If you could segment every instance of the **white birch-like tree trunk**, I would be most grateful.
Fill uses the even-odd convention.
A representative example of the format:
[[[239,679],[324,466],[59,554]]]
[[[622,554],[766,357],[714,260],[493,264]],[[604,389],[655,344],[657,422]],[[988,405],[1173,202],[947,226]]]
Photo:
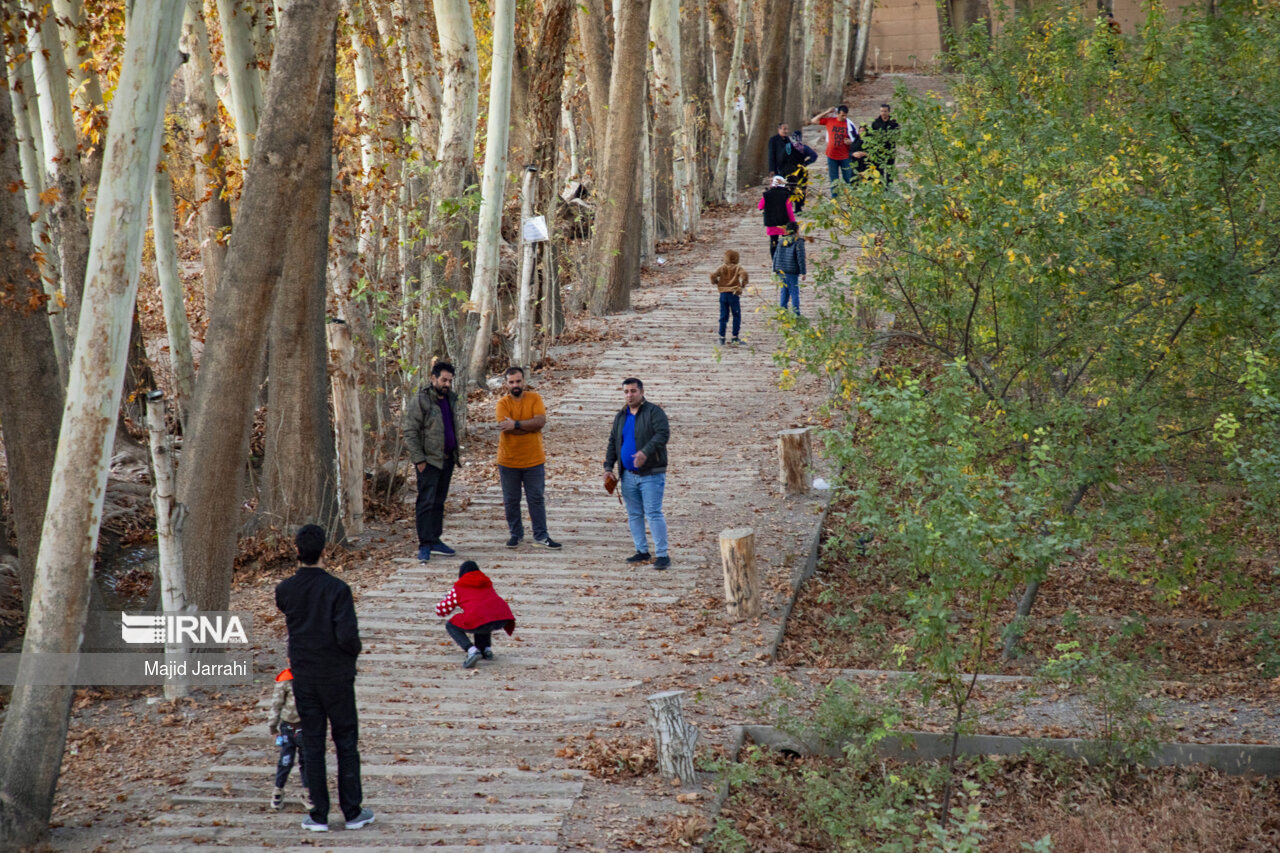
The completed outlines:
[[[538,168],[531,166],[524,171],[521,193],[521,213],[520,228],[522,249],[520,266],[515,347],[512,362],[528,370],[531,363],[532,344],[534,329],[534,298],[532,282],[538,244],[528,240],[524,234],[524,225],[533,215],[533,196]]]
[[[655,82],[655,102],[668,116],[663,124],[673,128],[673,196],[675,207],[673,220],[682,239],[688,240],[696,235],[695,218],[700,205],[694,183],[693,146],[693,117],[685,96],[681,56],[679,0],[652,0],[649,24]]]
[[[856,80],[861,81],[864,77],[869,35],[874,4],[874,0],[861,0],[858,22],[859,22],[855,44],[854,59],[854,65],[852,75]]]
[[[9,86],[10,101],[15,122],[16,138],[27,209],[31,217],[31,236],[43,290],[48,299],[45,311],[51,331],[58,368],[59,388],[65,388],[69,371],[70,352],[69,340],[57,296],[59,277],[57,248],[49,233],[47,216],[39,197],[44,188],[43,159],[43,144],[30,54],[23,51],[20,61],[14,64],[13,75],[18,84]]]
[[[183,288],[179,273],[174,223],[173,183],[166,164],[161,162],[155,173],[151,195],[151,205],[157,278],[162,301],[168,339],[171,367],[174,380],[174,393],[179,419],[185,427],[194,393],[195,373],[189,325],[185,309]]]
[[[640,265],[644,267],[652,264],[656,255],[657,229],[657,206],[653,149],[654,128],[652,115],[646,103],[643,107],[643,132],[640,142],[641,162],[637,171],[641,198],[641,208]]]
[[[223,41],[226,69],[241,163],[247,166],[252,158],[253,146],[263,108],[263,86],[257,63],[257,57],[252,34],[252,26],[248,12],[238,0],[216,0]]]
[[[62,38],[64,61],[70,75],[74,106],[85,117],[93,110],[102,106],[103,98],[101,87],[95,72],[85,66],[94,59],[88,47],[84,7],[81,0],[52,0],[53,10],[65,32]]]
[[[515,0],[495,0],[493,7],[493,56],[491,72],[485,160],[482,182],[482,198],[479,216],[475,271],[470,298],[479,316],[479,325],[469,357],[469,375],[473,381],[483,384],[497,297],[499,250],[510,125],[511,67],[514,55]]]
[[[38,557],[21,663],[0,739],[0,849],[31,847],[46,834],[65,744],[74,680],[69,670],[64,683],[38,687],[30,682],[37,669],[48,675],[47,654],[75,661],[82,638],[111,452],[115,434],[141,258],[147,199],[158,155],[165,95],[179,58],[177,48],[182,7],[159,0],[137,0],[127,26],[125,50],[114,98],[87,270],[82,329],[78,332]]]
[[[568,151],[567,152],[569,173],[567,177],[569,181],[574,181],[579,179],[581,175],[578,148],[578,141],[574,118],[570,107],[566,105],[561,108],[562,126],[567,136]]]
[[[841,100],[847,72],[852,9],[852,0],[832,0],[831,44],[824,81],[824,100],[833,105]]]
[[[46,192],[56,189],[56,194],[48,209],[49,227],[58,250],[60,277],[65,305],[64,319],[67,337],[73,342],[76,334],[88,260],[90,233],[81,196],[82,180],[71,101],[66,83],[67,73],[56,22],[47,15],[40,24],[28,29],[28,40],[31,50],[44,150],[44,186]]]
[[[211,311],[217,286],[224,264],[232,221],[229,201],[222,196],[226,185],[226,156],[221,144],[218,102],[212,75],[213,66],[202,0],[186,0],[183,24],[183,49],[188,57],[183,66],[185,89],[184,110],[191,141],[195,194],[199,211],[198,240],[203,267],[204,301],[206,312]]]
[[[723,182],[719,194],[730,203],[735,203],[738,189],[739,123],[737,112],[737,102],[741,91],[739,82],[745,39],[746,0],[738,0],[735,18],[734,42],[730,66],[727,71],[723,101],[724,111],[723,121],[725,129],[716,169],[716,179]]]
[[[414,107],[413,114],[418,128],[417,139],[422,146],[433,146],[438,139],[440,128],[441,93],[440,72],[427,23],[427,13],[424,0],[390,0],[393,19],[402,22],[400,28],[404,41],[401,49],[402,73]]]
[[[820,110],[815,107],[815,78],[817,70],[817,57],[815,53],[815,25],[816,21],[815,10],[816,0],[804,0],[802,25],[803,41],[803,78],[801,103],[804,121]]]
[[[152,462],[152,501],[156,517],[157,539],[162,610],[166,612],[180,612],[186,608],[185,579],[181,537],[181,529],[185,508],[177,503],[171,441],[166,425],[163,391],[152,391],[147,396],[147,425]],[[189,683],[181,679],[165,679],[164,694],[167,701],[189,695]],[[175,664],[187,650],[183,643],[166,644],[166,661]]]

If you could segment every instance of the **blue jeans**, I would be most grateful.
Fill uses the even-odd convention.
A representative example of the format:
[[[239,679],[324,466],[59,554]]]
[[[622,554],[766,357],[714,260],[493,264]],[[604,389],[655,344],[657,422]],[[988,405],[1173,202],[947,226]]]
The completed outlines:
[[[834,198],[837,193],[837,179],[842,178],[847,185],[853,181],[853,170],[851,158],[846,158],[839,160],[828,157],[827,161],[829,181],[830,181],[832,197]]]
[[[783,282],[780,288],[780,307],[785,310],[788,306],[789,300],[795,313],[800,315],[799,279],[799,275],[794,273],[779,272]]]
[[[654,554],[658,557],[668,556],[667,526],[662,508],[665,485],[665,472],[642,475],[623,469],[620,489],[628,512],[628,523],[637,553],[648,553],[645,525],[646,519],[654,540]]]
[[[504,511],[510,535],[518,539],[525,538],[520,504],[522,487],[529,509],[534,539],[540,541],[548,538],[545,505],[545,463],[527,468],[515,468],[498,465],[503,496]]]
[[[738,294],[723,291],[719,296],[720,313],[719,318],[719,336],[723,342],[725,336],[727,323],[731,312],[733,321],[732,326],[732,338],[738,340],[741,321],[740,298]]]

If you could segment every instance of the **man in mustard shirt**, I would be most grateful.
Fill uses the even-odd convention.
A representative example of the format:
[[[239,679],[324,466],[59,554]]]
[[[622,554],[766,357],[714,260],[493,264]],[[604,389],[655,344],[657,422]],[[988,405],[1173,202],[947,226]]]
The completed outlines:
[[[525,389],[523,368],[512,366],[505,372],[508,394],[498,401],[496,411],[500,431],[497,457],[505,514],[510,536],[506,544],[510,548],[516,548],[525,537],[520,505],[522,488],[528,505],[535,545],[557,550],[562,546],[550,538],[547,531],[544,495],[545,489],[545,455],[541,433],[546,421],[546,409],[539,393]]]

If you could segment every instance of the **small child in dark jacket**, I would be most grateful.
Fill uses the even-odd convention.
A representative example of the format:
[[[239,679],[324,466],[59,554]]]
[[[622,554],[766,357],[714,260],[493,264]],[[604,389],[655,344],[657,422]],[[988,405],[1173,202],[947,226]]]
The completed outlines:
[[[299,768],[299,781],[304,785],[300,800],[309,812],[313,808],[302,769],[301,732],[299,728],[300,721],[293,695],[293,676],[290,668],[286,668],[277,675],[267,727],[280,749],[276,772],[275,785],[270,803],[272,809],[279,811],[283,806],[285,785],[295,760]]]
[[[710,274],[710,281],[719,291],[720,314],[719,319],[719,342],[723,345],[726,341],[726,325],[731,312],[733,320],[731,344],[740,344],[739,335],[741,320],[740,297],[748,282],[748,274],[744,268],[739,265],[739,252],[728,249],[724,254],[724,263],[714,272]]]
[[[449,619],[445,625],[447,633],[467,653],[462,667],[469,669],[475,666],[481,657],[487,660],[493,659],[491,644],[492,633],[500,628],[510,635],[514,633],[515,619],[506,601],[497,594],[491,582],[474,561],[466,561],[459,567],[459,577],[448,594],[435,607],[437,616],[445,617],[459,607],[463,611]],[[474,632],[474,644],[468,637],[467,631]]]
[[[805,238],[799,235],[796,223],[790,223],[773,258],[773,270],[781,277],[780,307],[785,310],[789,303],[796,314],[800,315],[799,290],[800,284],[807,274],[805,247]]]

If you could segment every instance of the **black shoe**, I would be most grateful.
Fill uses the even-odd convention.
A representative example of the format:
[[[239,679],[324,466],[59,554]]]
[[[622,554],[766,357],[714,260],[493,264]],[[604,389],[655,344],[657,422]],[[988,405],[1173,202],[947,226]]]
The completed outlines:
[[[553,550],[557,550],[561,548],[561,544],[553,540],[549,536],[543,539],[535,539],[533,544]]]
[[[510,548],[514,548],[518,547],[522,540],[520,537],[515,536],[511,536],[506,543],[506,547]]]
[[[456,550],[447,545],[442,542],[436,542],[430,546],[430,550],[432,553],[436,553],[447,556],[452,556],[456,554]]]
[[[481,650],[482,659],[489,660],[494,660],[494,654],[491,647],[487,647]]]
[[[647,552],[639,552],[639,551],[624,561],[631,564],[636,564],[648,562],[651,558],[651,555]]]
[[[655,559],[653,563],[653,568],[656,570],[666,570],[670,568],[671,562],[669,556],[660,556]]]

